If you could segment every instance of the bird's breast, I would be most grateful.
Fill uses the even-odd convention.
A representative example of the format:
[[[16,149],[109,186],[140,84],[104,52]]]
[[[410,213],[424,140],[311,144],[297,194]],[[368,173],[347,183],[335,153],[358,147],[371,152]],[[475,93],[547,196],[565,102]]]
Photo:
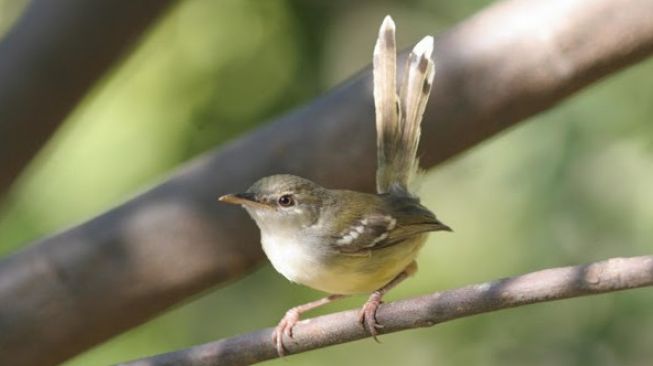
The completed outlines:
[[[317,253],[313,253],[306,247],[311,244],[306,240],[301,240],[295,235],[282,232],[274,232],[262,234],[262,243],[263,249],[268,258],[275,269],[289,280],[303,284],[311,278],[311,268],[319,263],[319,259]]]
[[[321,243],[309,235],[294,235],[280,231],[262,234],[262,243],[263,249],[274,268],[285,277],[291,281],[305,285],[321,291],[333,294],[345,294],[368,293],[380,288],[402,271],[414,260],[423,243],[423,238],[416,238],[394,246],[370,252],[369,255],[351,255],[339,253],[328,249],[328,243]]]

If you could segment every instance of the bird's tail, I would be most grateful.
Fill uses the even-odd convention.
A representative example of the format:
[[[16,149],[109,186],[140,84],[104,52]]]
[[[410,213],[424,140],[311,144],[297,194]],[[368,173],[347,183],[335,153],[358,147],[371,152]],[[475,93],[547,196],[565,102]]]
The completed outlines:
[[[397,192],[408,193],[409,184],[418,167],[417,152],[420,136],[422,117],[428,100],[435,71],[431,55],[433,51],[433,37],[427,36],[417,43],[407,59],[399,96],[397,96],[395,26],[391,17],[387,15],[381,26],[373,57],[374,94],[376,117],[378,166],[377,167],[377,193]]]

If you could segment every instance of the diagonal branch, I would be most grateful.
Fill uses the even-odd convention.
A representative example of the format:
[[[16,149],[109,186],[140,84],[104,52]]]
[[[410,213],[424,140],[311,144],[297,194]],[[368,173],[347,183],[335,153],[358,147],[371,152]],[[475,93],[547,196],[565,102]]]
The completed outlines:
[[[17,23],[0,42],[0,199],[21,171],[90,88],[127,50],[170,4],[172,0],[153,0],[130,2],[111,2],[80,0],[66,0],[54,2],[47,0],[31,0]]]
[[[468,316],[536,303],[604,293],[653,285],[653,255],[627,258],[615,258],[590,264],[541,270],[523,275],[436,293],[386,304],[379,309],[377,316],[383,327],[379,333],[389,333],[421,327],[429,327],[436,324]],[[123,366],[162,366],[173,365],[202,366],[217,365],[226,366],[247,365],[278,357],[275,348],[271,341],[272,327],[254,332],[197,346],[187,349],[125,363]],[[295,326],[293,342],[286,341],[290,354],[294,354],[369,337],[357,321],[358,310],[351,310],[302,321]]]
[[[262,176],[285,172],[303,176],[330,188],[347,188],[370,192],[374,186],[376,148],[370,72],[366,70],[361,75],[301,108],[220,149],[207,154],[186,165],[160,185],[87,222],[41,240],[22,251],[0,261],[0,298],[13,300],[0,303],[0,364],[54,364],[141,323],[170,307],[206,289],[242,276],[264,260],[254,223],[240,209],[217,205],[218,195],[241,190]],[[436,38],[437,75],[423,124],[421,163],[428,168],[555,104],[594,81],[641,60],[653,53],[653,0],[546,1],[508,0],[496,3]]]

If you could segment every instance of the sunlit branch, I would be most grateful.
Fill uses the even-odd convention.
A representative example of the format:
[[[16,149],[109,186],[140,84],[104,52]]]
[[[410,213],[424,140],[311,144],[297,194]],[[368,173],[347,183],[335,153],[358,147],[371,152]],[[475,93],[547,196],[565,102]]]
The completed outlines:
[[[383,327],[380,333],[389,333],[420,327],[429,327],[449,320],[530,304],[604,293],[653,285],[653,255],[628,258],[616,258],[584,265],[547,269],[518,276],[436,293],[386,304],[379,309],[377,316]],[[278,357],[271,339],[272,327],[254,332],[174,352],[122,364],[126,366],[153,366],[176,365],[198,366],[218,365],[225,366],[246,365]],[[294,327],[294,338],[285,342],[290,354],[294,354],[369,337],[358,322],[358,309],[303,320]]]

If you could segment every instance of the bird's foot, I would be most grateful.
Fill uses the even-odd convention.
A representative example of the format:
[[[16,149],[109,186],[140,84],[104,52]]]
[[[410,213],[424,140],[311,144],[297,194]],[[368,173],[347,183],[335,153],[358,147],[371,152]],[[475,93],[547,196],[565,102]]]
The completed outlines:
[[[381,299],[383,294],[377,291],[371,294],[367,301],[363,306],[359,314],[359,322],[369,333],[373,337],[376,342],[380,343],[378,336],[378,330],[384,327],[377,322],[376,315],[377,310],[382,303]]]
[[[283,342],[284,335],[289,338],[293,338],[293,328],[295,324],[299,321],[300,317],[300,312],[297,308],[293,308],[288,310],[284,316],[278,324],[274,330],[272,338],[276,348],[279,357],[283,357],[287,354],[287,350]]]
[[[284,345],[283,341],[284,335],[289,338],[293,338],[293,328],[299,320],[302,313],[316,308],[340,298],[346,297],[346,295],[333,294],[318,300],[294,307],[288,310],[275,329],[272,335],[273,344],[275,345],[278,355],[282,357],[287,354],[287,350]]]

